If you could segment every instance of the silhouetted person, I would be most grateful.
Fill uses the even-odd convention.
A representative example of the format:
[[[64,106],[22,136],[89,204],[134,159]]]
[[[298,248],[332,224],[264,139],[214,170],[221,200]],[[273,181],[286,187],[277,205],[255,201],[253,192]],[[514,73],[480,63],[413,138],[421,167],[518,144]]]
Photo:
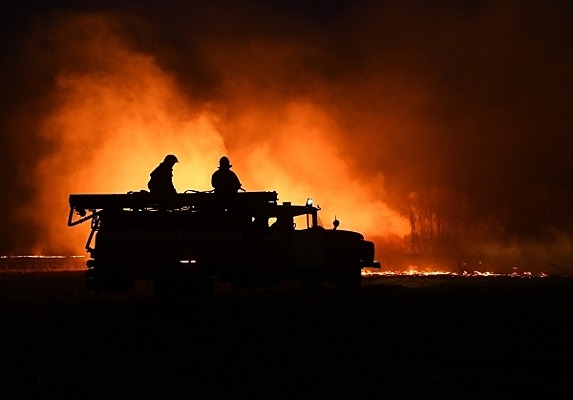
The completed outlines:
[[[225,155],[219,159],[219,168],[212,174],[211,181],[215,193],[221,205],[225,208],[233,201],[238,191],[242,188],[242,184],[236,174],[230,169],[232,166],[229,160]]]
[[[239,179],[235,173],[230,169],[232,166],[228,158],[224,156],[220,159],[218,168],[212,175],[211,182],[215,193],[231,196],[235,194],[240,190],[242,185]]]
[[[176,194],[177,192],[172,181],[174,164],[178,162],[177,156],[170,154],[165,157],[165,159],[150,173],[150,179],[148,183],[148,187],[151,194],[163,195]]]

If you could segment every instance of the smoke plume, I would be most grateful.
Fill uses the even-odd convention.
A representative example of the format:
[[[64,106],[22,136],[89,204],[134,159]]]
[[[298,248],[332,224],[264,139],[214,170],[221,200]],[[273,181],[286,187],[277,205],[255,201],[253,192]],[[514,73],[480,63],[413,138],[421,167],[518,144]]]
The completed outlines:
[[[406,3],[359,1],[321,2],[239,1],[160,5],[153,2],[55,2],[51,6],[13,7],[3,28],[2,51],[10,56],[1,64],[4,92],[1,111],[2,175],[5,195],[0,197],[3,221],[0,245],[2,253],[81,254],[89,226],[67,228],[68,196],[73,193],[123,193],[145,189],[150,171],[170,152],[180,159],[173,172],[177,190],[210,190],[210,177],[222,155],[228,155],[246,190],[277,190],[280,201],[304,202],[310,196],[322,207],[322,223],[328,227],[336,216],[342,228],[357,230],[376,241],[379,255],[394,244],[404,251],[427,251],[427,238],[434,238],[423,211],[432,205],[432,215],[439,220],[443,235],[472,238],[462,249],[489,258],[527,259],[534,248],[535,262],[570,263],[572,255],[570,241],[573,219],[567,205],[571,203],[573,170],[570,164],[573,88],[572,6],[562,2],[472,2]]]

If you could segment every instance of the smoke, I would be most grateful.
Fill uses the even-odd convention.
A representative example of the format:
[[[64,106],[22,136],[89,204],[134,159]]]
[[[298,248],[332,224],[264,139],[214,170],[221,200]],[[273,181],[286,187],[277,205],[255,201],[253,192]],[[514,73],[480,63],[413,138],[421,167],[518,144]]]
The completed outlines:
[[[102,16],[59,16],[40,39],[51,45],[51,54],[46,55],[46,61],[57,65],[49,103],[37,125],[38,140],[46,146],[35,163],[26,169],[27,178],[34,183],[35,194],[31,199],[18,207],[21,218],[33,221],[41,233],[37,243],[31,243],[33,251],[71,251],[74,245],[76,255],[81,249],[69,230],[62,229],[62,217],[67,216],[67,199],[70,193],[121,193],[145,188],[149,171],[168,153],[177,150],[182,160],[189,158],[188,140],[178,140],[178,136],[185,137],[206,130],[213,143],[199,144],[198,155],[206,157],[210,154],[214,157],[222,151],[222,141],[204,115],[192,110],[175,90],[173,81],[156,66],[151,57],[131,51],[113,29],[112,24]]]
[[[301,202],[312,196],[321,207],[324,226],[337,217],[342,228],[357,230],[376,240],[379,248],[400,241],[410,230],[410,222],[404,215],[404,201],[410,193],[434,186],[445,186],[468,196],[476,215],[500,242],[482,249],[484,254],[503,253],[510,257],[538,243],[519,239],[540,237],[537,203],[525,200],[545,187],[556,196],[544,198],[556,229],[544,249],[556,249],[569,262],[572,218],[562,205],[571,201],[573,171],[568,162],[573,121],[569,111],[573,105],[571,5],[556,3],[520,2],[441,2],[437,4],[357,1],[307,2],[241,1],[159,5],[146,1],[134,4],[82,1],[72,7],[65,3],[12,13],[15,22],[5,24],[2,49],[14,55],[2,67],[6,91],[2,103],[2,183],[13,196],[1,197],[3,227],[0,248],[3,252],[80,253],[88,227],[66,227],[69,193],[125,193],[146,188],[149,172],[170,152],[180,159],[173,172],[176,189],[211,190],[209,179],[221,155],[228,155],[246,190],[277,190],[281,201]]]
[[[38,125],[39,138],[50,146],[29,173],[37,194],[18,210],[42,229],[41,243],[32,247],[33,251],[79,252],[84,237],[62,224],[68,211],[67,198],[71,193],[123,193],[145,189],[150,171],[169,153],[176,154],[180,161],[174,172],[174,183],[180,192],[190,189],[210,190],[210,177],[221,155],[228,154],[236,165],[235,169],[247,190],[277,190],[283,200],[303,203],[306,198],[318,193],[323,210],[339,210],[338,219],[348,218],[347,228],[373,232],[380,226],[405,234],[408,228],[395,211],[390,210],[376,195],[381,189],[351,175],[343,156],[329,139],[329,135],[338,134],[336,126],[320,108],[294,100],[290,103],[274,102],[273,107],[241,104],[238,108],[240,114],[227,121],[217,117],[222,107],[195,100],[181,92],[173,78],[161,68],[153,57],[132,48],[118,30],[115,19],[102,15],[61,15],[50,28],[49,37],[41,37],[54,45],[55,55],[51,61],[61,63],[57,68],[49,107]],[[224,136],[230,136],[230,145],[226,145]]]

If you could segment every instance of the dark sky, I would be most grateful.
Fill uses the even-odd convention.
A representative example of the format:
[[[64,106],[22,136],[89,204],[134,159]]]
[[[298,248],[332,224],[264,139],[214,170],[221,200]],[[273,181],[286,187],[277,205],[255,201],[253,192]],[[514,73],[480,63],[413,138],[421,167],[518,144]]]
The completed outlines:
[[[479,212],[503,220],[511,210],[513,230],[531,230],[526,221],[527,197],[545,187],[568,208],[573,198],[573,168],[570,154],[573,147],[573,3],[562,1],[182,1],[87,1],[21,2],[1,6],[1,95],[0,126],[2,181],[0,252],[59,251],[61,244],[50,238],[66,232],[67,194],[76,191],[132,191],[127,183],[103,184],[99,176],[126,175],[126,165],[142,165],[141,179],[133,187],[143,188],[149,171],[169,147],[154,152],[139,143],[152,140],[142,127],[159,126],[167,136],[176,141],[187,128],[196,135],[205,116],[209,132],[217,132],[204,146],[203,155],[212,150],[214,162],[200,160],[209,171],[222,151],[229,154],[250,188],[273,187],[273,178],[288,194],[310,189],[327,180],[317,194],[331,209],[357,208],[354,202],[329,200],[337,196],[366,198],[375,214],[378,200],[382,203],[382,220],[394,234],[401,231],[397,209],[406,194],[433,185],[465,193]],[[137,149],[148,164],[133,161],[123,164],[121,147],[127,142],[137,143]],[[272,177],[260,171],[260,159],[273,159]],[[189,143],[189,158],[201,159],[191,148],[209,135],[201,135]],[[561,228],[568,232],[571,216],[561,211]],[[202,181],[179,181],[181,186],[202,186]],[[355,228],[373,232],[365,221]],[[157,112],[152,99],[163,99]],[[113,162],[110,148],[121,153]],[[318,174],[302,168],[308,162]]]

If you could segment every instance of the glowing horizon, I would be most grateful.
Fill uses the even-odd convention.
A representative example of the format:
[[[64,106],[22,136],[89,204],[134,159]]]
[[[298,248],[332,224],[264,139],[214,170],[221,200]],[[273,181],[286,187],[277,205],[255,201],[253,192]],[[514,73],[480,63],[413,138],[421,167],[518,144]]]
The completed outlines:
[[[81,72],[59,71],[54,95],[55,100],[41,126],[41,135],[53,144],[53,150],[44,157],[33,172],[35,181],[40,183],[37,196],[21,210],[42,225],[47,234],[37,246],[38,253],[48,250],[67,253],[79,253],[86,239],[81,229],[71,229],[64,224],[68,209],[66,202],[71,193],[124,193],[145,189],[150,173],[166,154],[175,154],[180,162],[174,166],[174,184],[179,193],[188,190],[210,191],[210,177],[223,154],[229,157],[246,190],[275,190],[281,201],[303,202],[308,197],[314,197],[322,209],[321,214],[327,225],[337,216],[345,228],[362,232],[365,236],[380,235],[406,235],[409,229],[408,221],[384,203],[383,179],[377,178],[378,184],[373,187],[366,177],[356,178],[349,167],[350,160],[331,138],[338,136],[340,129],[319,106],[310,103],[290,101],[270,119],[262,117],[266,106],[255,107],[242,116],[238,124],[243,132],[230,132],[216,111],[185,96],[171,77],[157,65],[153,58],[132,49],[111,27],[107,19],[95,16],[76,17],[57,29],[63,32],[82,31],[87,26],[93,29],[93,34],[79,43],[75,33],[62,40],[62,49],[82,47],[81,55],[88,58],[93,67]],[[253,138],[241,146],[228,147],[227,138],[230,134]],[[264,134],[271,127],[274,135]]]
[[[3,142],[2,181],[7,193],[1,198],[3,219],[0,248],[8,254],[82,253],[90,225],[66,227],[70,193],[125,193],[145,189],[150,171],[170,152],[180,159],[173,172],[177,191],[210,190],[210,177],[222,155],[228,156],[247,191],[273,190],[279,194],[279,200],[300,204],[311,196],[321,208],[321,222],[328,228],[336,215],[341,229],[356,230],[375,243],[382,262],[390,251],[431,256],[437,253],[475,255],[484,259],[525,259],[536,258],[542,271],[571,269],[573,262],[573,218],[569,210],[573,169],[569,164],[571,84],[570,30],[566,30],[572,9],[560,4],[449,4],[437,9],[430,6],[364,1],[306,5],[269,3],[264,6],[243,0],[220,5],[217,1],[180,3],[158,7],[149,3],[85,3],[74,5],[55,3],[37,8],[14,4],[2,43],[8,58],[0,67],[5,89],[0,128]]]

